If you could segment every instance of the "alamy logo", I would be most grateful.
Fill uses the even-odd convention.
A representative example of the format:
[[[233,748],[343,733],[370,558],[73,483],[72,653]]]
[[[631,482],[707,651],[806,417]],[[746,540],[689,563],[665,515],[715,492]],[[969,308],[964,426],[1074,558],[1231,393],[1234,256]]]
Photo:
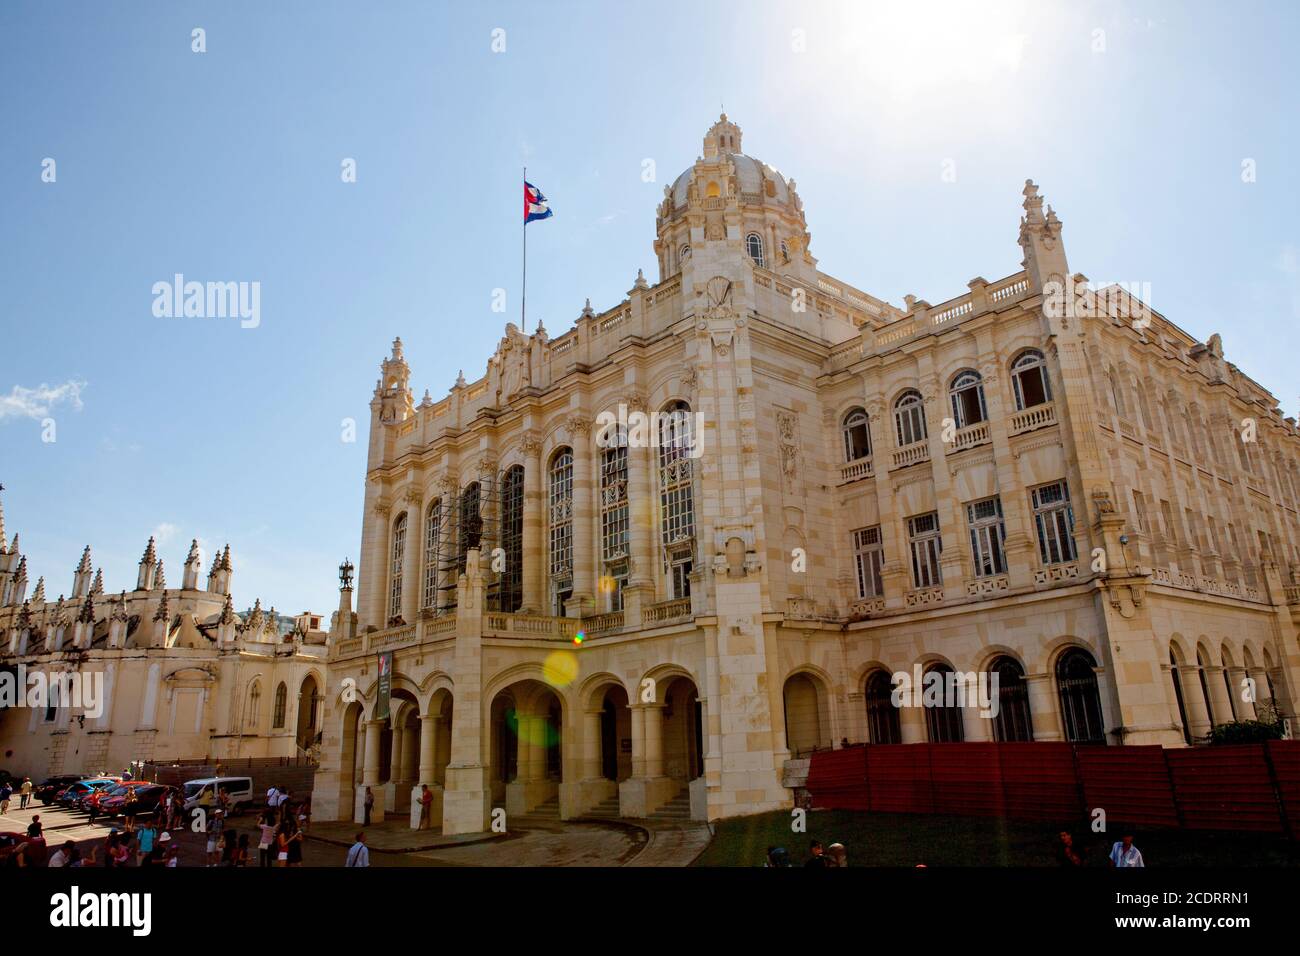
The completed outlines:
[[[0,709],[24,706],[35,709],[48,709],[56,707],[80,708],[87,718],[96,719],[102,715],[104,700],[104,674],[100,672],[63,672],[48,674],[40,670],[28,672],[26,664],[19,664],[16,669],[0,672]]]
[[[152,306],[153,316],[163,318],[240,318],[241,328],[257,328],[260,324],[260,281],[201,282],[185,280],[183,274],[174,274],[173,282],[161,281],[154,283],[151,290],[155,298]]]
[[[624,447],[663,447],[687,450],[689,458],[698,459],[703,453],[703,414],[682,409],[649,413],[638,410],[630,411],[625,403],[619,403],[617,412],[603,411],[596,416],[596,445],[601,448]]]
[[[979,706],[979,717],[987,719],[996,718],[1000,710],[999,677],[996,672],[964,672],[933,670],[923,673],[918,663],[911,674],[902,671],[892,674],[893,689],[890,700],[894,707],[962,708]]]
[[[68,893],[57,893],[51,896],[50,926],[65,928],[90,927],[130,927],[136,937],[147,936],[151,933],[151,893],[83,893],[74,884]]]

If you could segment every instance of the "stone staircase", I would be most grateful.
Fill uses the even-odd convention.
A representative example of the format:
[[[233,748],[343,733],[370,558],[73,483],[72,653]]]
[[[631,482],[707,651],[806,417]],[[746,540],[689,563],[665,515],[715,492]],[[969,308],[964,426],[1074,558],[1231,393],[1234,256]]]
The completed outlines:
[[[553,820],[558,822],[560,818],[559,809],[558,796],[552,796],[552,797],[535,807],[526,814],[529,818]]]
[[[584,816],[600,818],[615,819],[619,817],[620,813],[620,803],[617,793],[589,809]]]
[[[683,788],[675,797],[650,814],[649,819],[656,821],[673,822],[679,821],[690,822],[690,797],[689,788]]]

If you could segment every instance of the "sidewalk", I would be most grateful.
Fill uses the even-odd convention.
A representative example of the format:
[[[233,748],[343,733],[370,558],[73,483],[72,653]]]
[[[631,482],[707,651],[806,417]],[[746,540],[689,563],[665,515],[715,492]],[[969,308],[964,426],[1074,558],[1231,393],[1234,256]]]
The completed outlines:
[[[511,833],[478,833],[443,836],[439,829],[411,830],[406,818],[393,818],[367,827],[350,821],[334,822],[311,822],[307,838],[348,848],[354,843],[356,833],[364,831],[368,848],[373,852],[408,853],[479,844],[510,838]]]

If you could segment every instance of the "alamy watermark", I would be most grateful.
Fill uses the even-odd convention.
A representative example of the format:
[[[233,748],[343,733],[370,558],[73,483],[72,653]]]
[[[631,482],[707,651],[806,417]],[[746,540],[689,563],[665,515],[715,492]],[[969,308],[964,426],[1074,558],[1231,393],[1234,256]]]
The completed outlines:
[[[15,671],[0,671],[0,708],[25,707],[48,710],[53,707],[67,707],[82,710],[86,717],[93,719],[102,716],[104,701],[104,674],[100,672],[63,672],[48,674],[43,671],[28,671],[25,664],[19,664]]]
[[[599,448],[624,447],[662,447],[686,449],[690,458],[697,459],[703,454],[703,413],[679,409],[646,413],[639,410],[629,410],[625,403],[619,403],[617,412],[603,411],[596,416],[596,443]]]
[[[893,686],[891,701],[894,707],[961,708],[976,706],[980,707],[979,716],[986,719],[996,718],[1000,710],[999,677],[996,672],[966,672],[933,670],[923,673],[921,665],[916,664],[911,674],[905,671],[894,672],[891,679]]]
[[[152,309],[155,318],[240,318],[242,328],[257,328],[260,324],[260,281],[201,282],[185,280],[183,274],[177,273],[170,282],[165,280],[154,283],[151,290],[154,297]]]

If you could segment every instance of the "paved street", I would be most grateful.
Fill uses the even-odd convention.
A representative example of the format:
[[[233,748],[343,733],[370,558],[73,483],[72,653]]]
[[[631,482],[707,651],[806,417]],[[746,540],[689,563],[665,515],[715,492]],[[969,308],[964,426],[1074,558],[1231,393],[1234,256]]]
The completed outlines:
[[[634,825],[602,821],[565,822],[525,817],[515,822],[510,833],[494,838],[476,838],[458,845],[402,851],[373,851],[371,865],[389,867],[467,866],[474,867],[587,866],[687,866],[709,842],[708,828],[698,824]],[[50,854],[69,839],[85,852],[98,847],[97,863],[103,864],[103,844],[113,824],[102,822],[90,824],[84,813],[35,804],[27,810],[18,810],[15,798],[8,815],[0,816],[0,831],[25,831],[34,814],[40,814]],[[342,866],[354,826],[344,824],[320,824],[321,838],[309,838],[304,847],[304,866]],[[369,829],[378,847],[425,847],[438,838],[414,832],[396,819]],[[170,831],[184,867],[205,866],[204,836],[185,829]],[[248,834],[255,853],[257,838],[256,814],[246,813],[230,821],[238,832]]]

